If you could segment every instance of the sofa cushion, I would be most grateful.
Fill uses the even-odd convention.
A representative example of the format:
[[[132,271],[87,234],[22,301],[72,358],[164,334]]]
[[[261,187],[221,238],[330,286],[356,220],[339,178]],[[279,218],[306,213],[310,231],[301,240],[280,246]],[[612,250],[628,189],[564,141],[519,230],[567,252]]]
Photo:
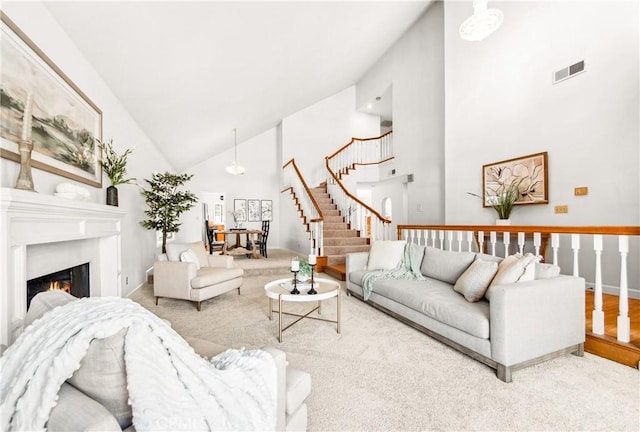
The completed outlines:
[[[422,281],[408,280],[380,280],[375,283],[375,293],[395,301],[450,326],[476,337],[484,339],[489,339],[489,303],[483,300],[478,302],[471,303],[452,289],[452,285],[435,279],[427,279]]]
[[[454,286],[454,290],[464,296],[467,301],[474,302],[481,300],[489,286],[497,271],[498,267],[498,263],[494,261],[475,260],[463,274],[459,277]]]
[[[201,267],[200,263],[196,254],[192,249],[187,249],[180,254],[180,261],[183,262],[190,262],[195,264],[198,271]]]
[[[51,411],[46,426],[47,430],[52,432],[61,431],[121,431],[121,427],[115,417],[102,405],[67,383],[63,383],[58,393],[58,399],[56,404]]]
[[[180,254],[188,249],[190,245],[182,243],[166,243],[166,254],[169,261],[176,262],[180,261]]]
[[[537,262],[537,258],[530,253],[523,255],[518,254],[510,255],[500,262],[498,266],[498,270],[489,287],[485,295],[488,300],[490,300],[491,292],[491,287],[501,285],[534,280],[535,274],[535,263]]]
[[[391,270],[397,267],[403,258],[406,241],[402,240],[396,241],[382,240],[372,242],[369,254],[366,270]]]
[[[310,393],[311,389],[311,377],[309,373],[291,368],[288,368],[286,374],[286,413],[289,415],[293,414],[305,400]]]
[[[359,270],[357,271],[353,271],[349,273],[348,278],[349,276],[349,281],[360,286],[362,286],[362,279],[364,275],[370,272],[371,271],[365,270]]]
[[[132,409],[128,402],[128,395],[124,356],[125,335],[128,329],[123,329],[112,336],[101,339],[95,339],[91,342],[87,353],[81,362],[80,367],[68,381],[73,386],[101,404],[116,418],[122,429],[132,424]]]
[[[191,287],[194,289],[202,288],[228,281],[243,276],[243,269],[241,268],[202,267],[197,273],[196,277],[191,280]]]
[[[189,247],[195,254],[199,262],[201,267],[207,266],[209,262],[208,257],[209,255],[206,250],[203,243],[200,241],[190,243]]]
[[[560,267],[556,265],[544,263],[535,263],[535,274],[534,279],[547,279],[557,277],[560,275]]]
[[[469,266],[474,259],[476,254],[471,252],[462,252],[448,251],[430,247],[425,247],[424,256],[421,267],[421,271],[424,276],[430,277],[453,285]]]

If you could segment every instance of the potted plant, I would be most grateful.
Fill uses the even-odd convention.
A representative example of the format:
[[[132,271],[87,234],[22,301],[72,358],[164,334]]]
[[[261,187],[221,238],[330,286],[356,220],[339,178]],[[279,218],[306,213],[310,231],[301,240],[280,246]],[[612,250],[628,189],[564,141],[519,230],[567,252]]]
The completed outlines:
[[[519,185],[520,181],[508,184],[504,184],[494,191],[487,191],[485,200],[486,204],[490,205],[497,213],[498,217],[496,221],[496,225],[508,225],[510,216],[520,195]],[[468,194],[482,199],[483,197],[473,193],[468,192]]]
[[[178,232],[181,224],[179,223],[180,215],[193,207],[197,201],[196,195],[189,191],[183,191],[177,190],[193,177],[193,175],[185,174],[178,175],[167,172],[163,173],[154,173],[151,180],[145,179],[151,188],[143,189],[142,193],[149,208],[145,213],[148,218],[140,223],[145,228],[162,232],[162,253],[166,253],[166,242],[168,233]]]
[[[115,151],[113,147],[113,140],[111,139],[107,142],[103,142],[97,139],[98,146],[102,151],[102,160],[99,162],[103,170],[109,178],[111,185],[107,188],[106,205],[118,206],[118,191],[116,186],[120,184],[136,183],[136,178],[126,178],[126,166],[128,156],[132,153],[132,149],[127,149],[123,154],[119,155]]]

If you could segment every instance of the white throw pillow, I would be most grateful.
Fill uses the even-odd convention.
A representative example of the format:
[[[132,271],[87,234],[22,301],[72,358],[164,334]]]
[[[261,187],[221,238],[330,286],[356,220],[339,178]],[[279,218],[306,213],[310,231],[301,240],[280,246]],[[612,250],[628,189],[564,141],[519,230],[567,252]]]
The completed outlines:
[[[187,249],[187,250],[181,253],[180,256],[180,261],[185,262],[191,262],[195,264],[198,270],[201,268],[200,263],[197,255],[196,252],[191,249]]]
[[[397,267],[403,258],[406,241],[402,240],[394,241],[384,240],[372,242],[369,254],[366,270],[391,270]]]
[[[472,302],[476,302],[482,299],[498,269],[498,263],[494,261],[475,260],[464,272],[458,279],[454,286],[454,290],[464,296],[467,301]]]
[[[528,253],[524,255],[516,254],[506,257],[498,266],[498,270],[489,287],[486,293],[487,299],[490,299],[491,287],[501,285],[534,280],[535,276],[535,265],[538,260],[539,259],[532,254]]]

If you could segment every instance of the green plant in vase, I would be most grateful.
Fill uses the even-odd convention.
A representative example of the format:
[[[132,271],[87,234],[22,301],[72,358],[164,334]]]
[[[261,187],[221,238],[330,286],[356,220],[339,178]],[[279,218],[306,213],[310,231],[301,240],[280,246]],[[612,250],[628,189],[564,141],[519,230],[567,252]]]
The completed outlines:
[[[100,165],[112,184],[107,189],[107,196],[106,201],[107,205],[118,206],[118,194],[117,185],[124,184],[136,183],[136,178],[126,178],[126,166],[128,157],[132,153],[133,149],[128,149],[120,155],[113,149],[113,140],[111,139],[107,142],[96,140],[102,152],[102,157]]]
[[[492,207],[497,213],[499,221],[505,221],[509,219],[511,214],[520,195],[520,188],[519,190],[520,181],[511,182],[513,183],[500,185],[495,191],[485,191],[485,203]],[[479,195],[469,192],[467,193],[482,199],[484,198]]]

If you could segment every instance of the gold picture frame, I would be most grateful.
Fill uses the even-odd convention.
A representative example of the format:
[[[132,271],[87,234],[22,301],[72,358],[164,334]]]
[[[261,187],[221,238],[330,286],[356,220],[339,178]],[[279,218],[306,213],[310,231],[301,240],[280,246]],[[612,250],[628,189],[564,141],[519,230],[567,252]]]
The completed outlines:
[[[492,198],[501,193],[510,185],[514,183],[518,184],[519,195],[515,205],[548,204],[548,156],[546,151],[529,155],[488,164],[482,166],[483,184],[483,207],[491,207]]]
[[[19,162],[18,143],[24,140],[33,141],[32,167],[97,187],[102,187],[101,152],[95,139],[102,139],[102,112],[36,45],[6,14],[0,11],[0,47],[2,67],[0,71],[0,157]],[[24,118],[31,118],[31,127],[24,126]]]

